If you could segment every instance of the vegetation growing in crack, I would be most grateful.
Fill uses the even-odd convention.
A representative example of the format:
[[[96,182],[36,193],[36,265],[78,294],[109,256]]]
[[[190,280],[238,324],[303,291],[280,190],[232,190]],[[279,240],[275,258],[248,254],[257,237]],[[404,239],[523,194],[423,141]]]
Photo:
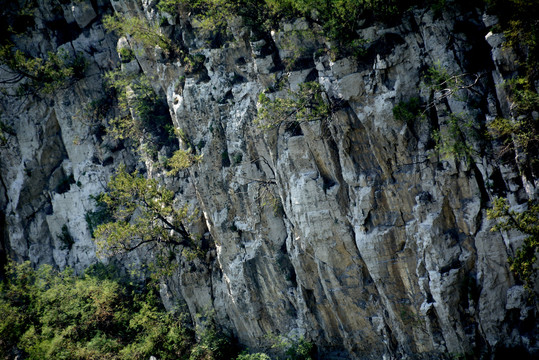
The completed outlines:
[[[470,140],[478,137],[478,133],[474,126],[474,122],[467,115],[461,114],[449,114],[446,121],[444,132],[441,130],[433,130],[432,135],[433,138],[436,143],[435,152],[445,157],[451,157],[468,162],[469,163],[473,161],[473,157],[477,155],[477,152],[474,148]]]
[[[301,83],[297,91],[288,90],[285,96],[278,96],[280,93],[267,94],[263,92],[259,96],[258,113],[256,121],[261,129],[269,129],[278,128],[281,124],[294,122],[298,123],[324,120],[330,117],[331,113],[331,108],[321,85],[316,82]]]
[[[539,61],[539,24],[537,20],[539,17],[539,8],[536,1],[530,0],[485,0],[489,6],[489,12],[496,14],[501,22],[492,31],[503,31],[507,41],[506,45],[514,49],[521,60],[522,67],[519,75],[531,83],[538,79],[539,75],[538,69]]]
[[[134,16],[126,16],[119,14],[104,16],[103,21],[106,30],[115,32],[121,36],[126,35],[133,39],[136,42],[147,48],[158,46],[166,52],[171,52],[174,50],[174,46],[171,40],[162,33],[158,25],[152,24],[145,19]]]
[[[28,30],[36,26],[36,17],[40,12],[36,11],[39,5],[35,0],[4,2],[0,10],[0,16],[3,20],[0,24],[0,70],[3,74],[0,83],[1,88],[0,93],[4,95],[21,97],[46,95],[67,87],[75,81],[84,77],[87,65],[87,61],[82,53],[72,53],[64,48],[56,48],[52,51],[38,55],[35,48],[31,50],[18,48],[16,44],[27,42],[31,44],[31,34]]]
[[[393,109],[393,114],[396,120],[404,122],[413,127],[413,121],[426,118],[430,112],[440,106],[449,109],[447,101],[451,98],[455,99],[459,96],[466,96],[466,91],[473,91],[473,87],[478,83],[480,76],[467,74],[452,75],[440,62],[435,62],[427,71],[420,86],[429,93],[429,100],[428,104],[421,104],[420,98],[414,97],[407,101],[400,101]],[[463,160],[472,165],[477,152],[473,144],[479,139],[481,125],[475,121],[472,114],[460,113],[452,113],[448,110],[438,118],[438,128],[433,129],[431,135],[435,143],[434,154],[447,158],[452,158]]]
[[[180,149],[174,152],[174,154],[168,159],[166,161],[165,167],[171,169],[167,173],[168,176],[173,176],[177,174],[181,170],[187,169],[196,163],[200,162],[202,159],[202,155],[195,155],[191,153],[191,148],[187,150]]]
[[[511,209],[506,199],[500,198],[496,198],[493,202],[493,207],[487,211],[488,219],[496,219],[498,222],[490,231],[508,231],[515,230],[527,235],[523,242],[522,246],[517,250],[514,257],[509,258],[510,269],[517,275],[529,291],[533,291],[533,282],[536,271],[534,268],[537,261],[537,253],[539,250],[539,202],[529,201],[524,211],[516,211]]]
[[[421,100],[417,97],[413,97],[407,101],[401,101],[396,105],[394,106],[393,111],[394,118],[399,121],[404,122],[410,125],[414,121],[420,117],[423,116],[421,107]]]
[[[167,104],[153,89],[148,78],[143,75],[129,75],[119,70],[107,72],[105,78],[109,88],[114,88],[118,102],[118,106],[121,112],[120,115],[111,120],[109,131],[114,137],[121,140],[130,139],[143,144],[146,144],[149,151],[153,153],[157,151],[157,147],[164,145],[172,145],[173,136],[172,138],[173,129]]]
[[[498,117],[489,124],[489,129],[492,136],[502,142],[503,146],[499,153],[501,157],[508,153],[518,154],[517,158],[519,167],[523,175],[530,180],[539,178],[539,158],[533,155],[539,153],[539,118],[535,115],[539,110],[539,95],[525,78],[517,78],[506,82],[505,86],[513,102],[512,113],[512,118],[508,118]]]
[[[17,135],[16,134],[14,130],[14,128],[7,124],[0,118],[0,146],[7,146],[9,137]]]

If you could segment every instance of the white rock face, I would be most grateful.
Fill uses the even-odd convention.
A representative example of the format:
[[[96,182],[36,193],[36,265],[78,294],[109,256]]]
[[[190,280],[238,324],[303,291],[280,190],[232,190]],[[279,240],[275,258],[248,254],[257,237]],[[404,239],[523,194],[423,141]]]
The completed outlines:
[[[142,71],[153,80],[152,86],[166,94],[174,126],[183,130],[203,160],[176,178],[162,180],[177,193],[179,202],[189,202],[201,210],[200,232],[208,231],[213,241],[204,259],[181,260],[177,274],[162,284],[161,293],[167,308],[184,303],[192,315],[212,309],[218,322],[251,349],[269,350],[268,333],[303,337],[316,343],[326,358],[389,359],[429,359],[474,354],[483,356],[505,348],[522,347],[537,352],[536,307],[528,307],[522,286],[516,285],[506,260],[522,242],[521,235],[490,232],[493,223],[486,218],[487,203],[496,194],[485,184],[497,181],[516,205],[537,192],[536,184],[526,180],[524,192],[517,169],[477,157],[474,164],[433,156],[432,130],[438,125],[443,132],[448,112],[474,114],[483,123],[509,108],[502,90],[494,85],[508,75],[513,54],[502,48],[499,34],[493,35],[481,24],[482,14],[447,14],[436,18],[431,11],[417,11],[394,29],[376,25],[359,31],[371,43],[365,57],[334,59],[315,51],[325,45],[320,35],[306,36],[307,24],[303,19],[284,25],[265,39],[249,41],[248,31],[233,30],[237,40],[215,49],[199,49],[206,40],[184,20],[172,22],[187,48],[205,55],[204,67],[196,73],[186,73],[182,59],[164,59],[153,49],[133,51],[137,59],[124,65],[125,71]],[[135,155],[103,137],[78,114],[85,103],[102,96],[102,74],[117,63],[116,40],[90,19],[90,39],[83,32],[72,43],[90,59],[86,78],[48,100],[32,100],[16,112],[17,101],[2,100],[2,106],[17,134],[2,151],[0,202],[8,226],[3,246],[15,259],[81,269],[97,260],[84,215],[94,207],[88,196],[101,192],[113,170],[121,163],[144,169]],[[276,129],[262,130],[255,121],[259,92],[280,82],[295,92],[304,81],[319,81],[335,111],[328,121],[300,123],[299,127],[284,123]],[[437,61],[453,74],[478,73],[482,80],[477,83],[474,102],[456,98],[434,108],[438,121],[424,120],[407,124],[394,118],[392,107],[415,96],[429,102],[430,95],[420,85],[425,70]],[[135,13],[153,20],[156,16],[148,2],[141,8],[133,2],[111,1],[115,11]],[[65,223],[76,242],[68,249],[57,237]],[[474,25],[467,33],[454,27],[457,15]],[[58,191],[58,184],[72,173],[74,181],[66,191]],[[124,261],[138,263],[151,253],[131,255]],[[119,47],[137,46],[121,39]],[[147,171],[160,177],[159,169]],[[303,44],[299,55],[292,50]]]

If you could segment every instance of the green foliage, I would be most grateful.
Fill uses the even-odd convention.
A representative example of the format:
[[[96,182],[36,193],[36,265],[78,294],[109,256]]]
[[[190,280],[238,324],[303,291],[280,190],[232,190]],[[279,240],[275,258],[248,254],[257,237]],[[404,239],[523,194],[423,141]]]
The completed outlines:
[[[506,46],[512,47],[519,59],[518,77],[507,82],[506,86],[510,99],[514,103],[513,116],[516,120],[509,120],[499,119],[491,127],[497,134],[504,138],[506,146],[504,150],[510,150],[517,149],[528,157],[524,163],[519,164],[523,173],[529,178],[536,178],[539,173],[539,161],[535,155],[539,150],[539,120],[533,118],[532,113],[539,110],[539,96],[534,85],[539,79],[539,42],[538,38],[539,30],[539,7],[536,0],[488,0],[490,11],[498,16],[500,23],[496,28],[503,31],[506,38]],[[509,137],[515,138],[514,143]]]
[[[157,9],[162,12],[166,12],[170,14],[173,14],[178,11],[179,6],[185,3],[185,0],[160,0],[157,4]]]
[[[442,65],[440,61],[435,61],[433,65],[428,69],[426,74],[423,79],[425,85],[429,88],[433,90],[442,91],[446,89],[454,89],[459,87],[462,83],[461,78],[450,75],[449,71],[444,67]]]
[[[313,344],[307,341],[303,338],[300,339],[293,343],[286,351],[286,360],[311,360],[313,351]]]
[[[414,97],[407,101],[402,101],[397,104],[393,109],[393,114],[396,120],[406,123],[410,123],[414,121],[421,116],[421,103],[419,97]]]
[[[246,25],[250,26],[255,33],[267,32],[277,25],[282,19],[304,17],[311,22],[321,25],[324,34],[336,43],[339,50],[344,53],[354,53],[358,55],[362,52],[362,41],[357,38],[358,22],[359,16],[370,17],[384,20],[397,17],[414,5],[430,1],[415,0],[401,1],[395,0],[382,1],[372,0],[329,0],[325,1],[313,0],[160,0],[157,6],[158,10],[173,14],[181,12],[188,13],[195,19],[199,28],[215,34],[226,33],[229,20],[240,15]],[[436,0],[436,4],[441,0]]]
[[[158,25],[152,25],[145,19],[116,14],[114,15],[108,15],[103,18],[103,23],[106,30],[115,32],[122,36],[127,35],[146,48],[152,48],[157,45],[166,52],[170,52],[174,50],[173,43],[164,35],[161,32]]]
[[[476,153],[470,141],[471,138],[477,137],[477,133],[473,126],[473,121],[467,117],[461,114],[449,114],[447,122],[445,125],[443,130],[434,130],[432,135],[436,143],[435,149],[438,154],[445,157],[455,157],[455,158],[467,161],[472,161],[472,158]]]
[[[314,353],[314,347],[312,343],[307,341],[303,337],[295,338],[291,338],[283,336],[270,336],[274,343],[272,347],[280,350],[284,352],[284,360],[312,360]]]
[[[195,155],[188,151],[181,149],[176,151],[175,151],[172,157],[168,159],[166,163],[166,167],[170,169],[167,173],[167,175],[172,176],[177,174],[181,170],[187,169],[194,164],[200,162],[202,159],[202,155]]]
[[[192,16],[202,29],[211,32],[221,32],[226,31],[227,20],[238,13],[239,8],[243,3],[252,1],[210,0],[160,0],[158,4],[158,9],[172,14],[181,9],[192,14]]]
[[[325,33],[329,38],[337,42],[341,46],[347,44],[356,39],[356,33],[359,15],[363,13],[370,4],[363,0],[335,0],[327,1],[302,0],[298,1],[275,1],[275,3],[280,3],[286,6],[290,4],[296,12],[301,15],[321,23]]]
[[[121,113],[119,116],[111,120],[109,132],[116,138],[121,140],[130,139],[142,142],[154,147],[169,144],[170,138],[169,127],[171,123],[170,114],[165,100],[158,96],[151,86],[150,81],[145,75],[128,75],[119,70],[108,72],[105,76],[107,86],[116,92],[118,103]]]
[[[99,196],[92,196],[91,194],[90,199],[94,201],[95,205],[95,210],[89,211],[85,214],[85,221],[86,219],[88,229],[93,239],[95,234],[95,230],[96,230],[98,226],[110,221],[112,214],[110,210],[105,202],[101,201]]]
[[[70,271],[58,272],[46,265],[34,271],[28,262],[18,265],[10,262],[6,269],[6,279],[0,286],[0,358],[5,359],[19,357],[31,359],[147,359],[151,356],[162,358],[184,358],[188,356],[193,342],[193,335],[182,319],[161,309],[155,292],[126,285],[108,276],[99,276],[100,272],[90,270],[83,276],[77,277]]]
[[[237,165],[241,164],[243,157],[242,153],[236,153],[233,157],[233,164],[236,165]]]
[[[447,68],[442,65],[440,61],[436,61],[427,71],[421,84],[422,88],[426,89],[430,92],[438,92],[439,95],[435,101],[426,108],[431,107],[456,94],[460,91],[472,88],[476,85],[479,79],[478,75],[475,76],[475,81],[467,83],[464,81],[470,76],[467,74],[452,75]]]
[[[122,165],[118,170],[108,183],[108,192],[100,194],[99,201],[105,203],[112,215],[111,222],[99,225],[94,234],[98,249],[102,253],[114,253],[131,251],[145,244],[153,244],[159,248],[178,245],[190,247],[195,247],[193,237],[186,229],[184,223],[192,220],[193,214],[189,215],[188,204],[176,210],[173,203],[174,197],[173,192],[159,185],[155,179],[147,179],[135,172],[130,175]]]
[[[530,116],[528,117],[523,116],[516,119],[497,118],[489,124],[490,133],[496,137],[502,139],[504,146],[500,152],[501,156],[508,151],[515,151],[517,148],[525,154],[537,154],[539,151],[539,131],[538,127],[539,123]],[[522,160],[527,161],[527,167],[534,170],[535,175],[539,166],[539,159],[535,156],[528,156]]]
[[[17,35],[24,34],[27,30],[27,29],[35,25],[34,15],[38,6],[37,0],[27,0],[23,1],[11,2],[4,3],[0,10],[0,17],[4,20],[0,25],[0,32],[3,36],[0,39],[0,44],[9,41],[10,35]]]
[[[479,139],[479,134],[476,129],[476,125],[471,115],[460,113],[459,114],[449,113],[439,119],[439,128],[432,131],[432,136],[436,144],[435,149],[435,153],[444,157],[452,157],[457,159],[464,160],[470,164],[474,162],[473,156],[477,154],[472,144],[474,140]],[[421,114],[427,114],[428,110],[435,108],[438,105],[447,105],[447,99],[454,96],[458,93],[473,88],[477,83],[480,77],[476,76],[473,82],[466,83],[467,74],[453,75],[437,61],[428,69],[426,74],[423,78],[421,86],[430,92],[433,100],[427,104]],[[413,106],[416,109],[409,109],[404,106],[398,106],[394,108],[394,115],[402,117],[406,119],[411,119],[419,106],[419,101],[414,101]]]
[[[524,234],[528,235],[525,239],[522,246],[516,251],[515,257],[509,259],[510,269],[523,281],[525,286],[528,290],[532,291],[533,287],[532,283],[535,276],[536,270],[533,268],[537,261],[537,253],[539,250],[539,202],[529,201],[526,210],[519,212],[511,210],[507,200],[502,198],[496,198],[493,202],[493,207],[487,211],[488,219],[497,219],[498,223],[490,231],[505,231],[516,230]]]
[[[129,48],[125,47],[121,48],[118,52],[120,56],[120,58],[122,63],[128,63],[132,61],[135,57],[133,50]]]
[[[524,74],[527,79],[533,83],[539,76],[538,68],[539,60],[539,41],[538,37],[539,31],[537,19],[539,18],[539,7],[536,0],[487,0],[493,12],[497,15],[500,21],[500,26],[506,37],[508,46],[513,47],[524,61],[522,63],[524,66]]]
[[[186,74],[191,74],[196,73],[202,70],[203,68],[205,59],[206,59],[204,55],[200,54],[186,54],[183,60],[184,69]]]
[[[82,78],[88,62],[80,52],[72,58],[65,50],[61,49],[56,52],[48,52],[46,58],[33,57],[17,49],[11,44],[0,46],[0,63],[6,66],[10,75],[10,79],[3,79],[2,83],[17,83],[21,82],[17,89],[17,95],[21,96],[29,94],[49,94],[59,89],[68,85],[70,81]]]
[[[528,115],[530,112],[539,110],[539,94],[535,90],[533,86],[527,78],[517,77],[506,82],[506,87],[510,93],[511,100],[514,102],[514,106],[513,111],[518,115]]]
[[[7,145],[8,140],[8,136],[15,136],[16,134],[13,128],[1,120],[0,121],[0,146],[4,146]]]
[[[286,97],[271,97],[262,92],[259,96],[259,101],[257,121],[260,127],[264,129],[270,129],[279,127],[282,123],[318,121],[328,119],[331,114],[330,106],[325,99],[325,95],[320,84],[316,82],[308,82],[299,85],[299,91],[288,90]]]
[[[250,354],[246,352],[241,352],[236,359],[237,360],[271,360],[271,359],[267,354],[263,353],[254,353]]]
[[[230,340],[225,335],[218,331],[214,324],[207,322],[201,326],[197,326],[197,336],[199,339],[196,345],[192,347],[189,360],[227,360],[233,358],[230,356],[234,353],[234,349],[230,345]]]
[[[489,124],[489,128],[491,135],[500,139],[505,145],[500,152],[502,155],[508,151],[517,151],[521,154],[528,155],[519,157],[521,169],[526,176],[531,178],[539,176],[539,158],[533,155],[539,153],[539,119],[535,118],[532,112],[539,111],[539,96],[526,78],[518,78],[508,81],[505,85],[513,102],[513,118],[509,119],[502,118],[498,118]]]

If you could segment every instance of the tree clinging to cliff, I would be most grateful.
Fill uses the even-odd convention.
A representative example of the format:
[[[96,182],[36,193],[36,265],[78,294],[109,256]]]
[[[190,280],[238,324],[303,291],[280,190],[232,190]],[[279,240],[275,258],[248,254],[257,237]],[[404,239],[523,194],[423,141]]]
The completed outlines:
[[[131,251],[147,244],[160,245],[173,245],[193,246],[193,238],[186,228],[186,222],[190,222],[192,218],[187,205],[176,209],[173,203],[174,197],[173,192],[159,185],[155,179],[147,179],[136,172],[130,173],[126,171],[125,166],[121,166],[108,184],[109,191],[99,195],[98,200],[106,205],[112,213],[110,222],[99,225],[95,232],[95,238],[99,251],[103,253],[114,253]]]

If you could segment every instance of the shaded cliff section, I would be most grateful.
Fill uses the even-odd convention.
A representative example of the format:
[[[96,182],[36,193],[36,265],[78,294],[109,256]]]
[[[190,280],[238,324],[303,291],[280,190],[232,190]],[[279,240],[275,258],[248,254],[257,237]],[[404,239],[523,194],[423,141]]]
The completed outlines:
[[[515,55],[503,45],[503,35],[489,32],[497,22],[478,8],[451,6],[441,11],[418,9],[407,13],[399,24],[387,25],[365,21],[357,33],[367,41],[359,55],[335,58],[321,28],[300,18],[282,24],[270,34],[253,33],[238,20],[229,22],[226,42],[218,41],[187,14],[159,15],[152,2],[110,1],[62,2],[52,10],[50,2],[39,2],[38,22],[27,27],[26,35],[13,38],[19,47],[38,57],[64,46],[71,55],[81,51],[87,61],[84,77],[51,95],[2,98],[3,120],[16,130],[1,151],[2,187],[0,199],[5,219],[3,248],[15,259],[82,269],[97,260],[84,215],[95,207],[89,196],[103,191],[110,174],[121,163],[162,180],[163,184],[176,191],[178,204],[189,202],[200,208],[204,221],[199,231],[208,231],[215,243],[202,259],[186,260],[177,253],[178,272],[161,284],[161,295],[169,309],[184,303],[191,315],[211,311],[218,323],[251,349],[270,350],[269,334],[308,339],[317,345],[321,358],[502,358],[508,352],[537,353],[537,307],[511,273],[506,262],[523,241],[518,233],[493,233],[485,212],[494,195],[506,196],[515,207],[536,196],[536,183],[520,175],[514,162],[500,163],[497,158],[499,143],[469,137],[464,140],[474,149],[473,162],[436,154],[433,131],[450,131],[452,115],[469,118],[480,131],[497,116],[511,117],[510,106],[500,82],[517,72]],[[202,156],[202,162],[172,178],[164,176],[159,164],[104,134],[110,115],[94,122],[79,112],[91,102],[103,98],[102,74],[118,65],[117,48],[131,48],[134,58],[120,67],[126,72],[144,73],[167,99],[174,127],[181,129]],[[300,82],[319,82],[334,113],[328,120],[287,124],[265,131],[256,121],[258,94],[268,89],[272,97],[286,96],[286,90],[298,91]],[[203,65],[192,72],[185,58],[169,57],[159,48],[145,48],[131,36],[118,40],[102,28],[102,16],[114,12],[162,25],[160,29],[192,56],[200,56]],[[438,64],[451,75],[462,75],[471,88],[437,103],[439,94],[422,86],[426,73]],[[393,107],[414,98],[429,106],[428,117],[404,122],[395,118]],[[137,253],[121,258],[126,263],[143,263],[152,253]],[[68,249],[58,238],[66,224],[75,242]]]

